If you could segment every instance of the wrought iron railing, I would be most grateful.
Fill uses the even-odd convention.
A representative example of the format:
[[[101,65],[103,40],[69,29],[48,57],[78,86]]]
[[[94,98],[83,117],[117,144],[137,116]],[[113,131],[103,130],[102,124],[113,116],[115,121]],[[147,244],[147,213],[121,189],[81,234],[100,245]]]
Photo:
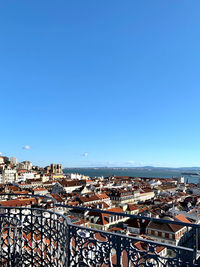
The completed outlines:
[[[199,232],[200,225],[175,221],[145,217],[140,216],[101,210],[82,207],[78,207],[54,204],[60,208],[71,210],[76,209],[84,211],[91,211],[94,213],[102,213],[110,215],[121,216],[134,219],[137,219],[141,221],[150,221],[165,224],[183,225],[187,230],[187,235],[189,232],[190,242],[187,244],[189,247],[177,245],[177,246],[154,241],[151,239],[146,239],[139,237],[134,237],[121,234],[78,226],[71,223],[68,224],[69,232],[69,236],[68,241],[70,245],[69,262],[69,266],[115,266],[131,266],[152,266],[156,267],[175,266],[185,267],[200,266],[199,251],[200,248],[198,242],[200,230]]]
[[[6,216],[1,214],[0,217],[0,266],[12,266],[12,267],[16,266],[21,265],[22,261],[22,231],[22,226],[21,221],[11,216]]]
[[[14,259],[21,256],[21,260],[19,260],[15,266],[32,267],[45,266],[62,267],[66,266],[71,267],[92,267],[96,266],[100,267],[117,266],[129,267],[136,266],[153,266],[157,267],[174,266],[200,266],[198,248],[199,225],[157,219],[99,210],[95,210],[96,212],[119,216],[124,216],[128,218],[136,218],[140,220],[146,220],[165,223],[184,225],[192,233],[194,242],[191,247],[176,246],[162,243],[147,239],[116,233],[94,229],[73,224],[68,217],[58,213],[54,210],[48,210],[37,208],[9,207],[0,207],[0,212],[1,216],[6,216],[6,218],[13,218],[18,221],[21,221],[23,226],[22,237],[15,235],[15,242],[8,242],[6,251],[12,251],[11,257],[5,254],[6,261],[4,266],[12,266],[13,262],[10,258]],[[54,209],[61,208],[65,209],[65,212],[69,211],[75,207],[72,206],[60,205],[55,202]],[[85,211],[91,211],[91,209],[82,207],[75,208]],[[7,238],[11,238],[10,232],[7,232]],[[1,252],[5,247],[5,242],[3,247],[1,243]]]
[[[22,239],[22,250],[21,254],[22,258],[22,267],[39,266],[67,266],[68,254],[68,222],[67,218],[55,212],[41,209],[33,208],[24,208],[16,207],[18,208],[8,207],[0,207],[1,214],[6,214],[7,216],[12,218],[13,216],[21,221],[23,225]],[[13,250],[13,245],[9,243],[8,250]],[[17,266],[21,266],[19,263],[16,267]]]

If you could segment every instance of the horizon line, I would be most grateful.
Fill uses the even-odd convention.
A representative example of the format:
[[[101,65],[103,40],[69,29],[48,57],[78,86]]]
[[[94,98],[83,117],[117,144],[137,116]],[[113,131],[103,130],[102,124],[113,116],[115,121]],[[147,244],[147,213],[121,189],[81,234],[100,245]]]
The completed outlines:
[[[131,168],[129,169],[134,168],[162,168],[175,169],[190,168],[190,169],[193,168],[199,168],[200,170],[200,166],[190,166],[192,167],[188,166],[184,167],[185,166],[180,167],[176,167],[162,166],[131,166],[133,167],[129,166],[81,166],[83,167],[79,166],[76,166],[72,167],[63,167],[63,169],[81,168],[100,168],[98,169],[103,168]]]

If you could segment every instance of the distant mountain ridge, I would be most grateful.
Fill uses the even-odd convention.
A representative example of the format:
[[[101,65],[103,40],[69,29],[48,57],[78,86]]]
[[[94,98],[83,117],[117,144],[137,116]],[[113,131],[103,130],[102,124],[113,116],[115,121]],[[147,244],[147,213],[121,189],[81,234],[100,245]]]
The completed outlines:
[[[70,169],[103,169],[101,170],[106,169],[138,169],[143,170],[144,168],[144,170],[148,169],[167,170],[182,170],[187,171],[185,170],[192,171],[200,171],[200,167],[158,167],[150,166],[146,166],[140,167],[142,166],[134,167],[100,167],[96,166],[98,167],[67,167],[63,168],[63,170]]]

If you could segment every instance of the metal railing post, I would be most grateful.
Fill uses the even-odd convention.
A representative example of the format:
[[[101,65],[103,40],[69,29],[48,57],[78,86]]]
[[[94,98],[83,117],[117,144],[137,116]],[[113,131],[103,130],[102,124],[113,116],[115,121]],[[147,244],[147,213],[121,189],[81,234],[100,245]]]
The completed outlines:
[[[194,237],[193,242],[194,240],[193,244],[194,242],[193,249],[193,262],[194,264],[197,260],[198,256],[198,237],[199,239],[198,235],[199,233],[199,229],[198,227],[194,227],[193,231]]]

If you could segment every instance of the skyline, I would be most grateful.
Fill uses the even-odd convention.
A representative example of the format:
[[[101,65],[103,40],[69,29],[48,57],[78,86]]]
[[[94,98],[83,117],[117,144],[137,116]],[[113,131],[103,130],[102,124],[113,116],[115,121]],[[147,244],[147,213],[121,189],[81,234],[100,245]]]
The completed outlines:
[[[62,163],[63,167],[99,167],[103,166],[124,167],[145,166],[182,167],[200,166],[199,118],[200,80],[199,74],[200,62],[200,34],[199,1],[165,1],[134,1],[128,0],[125,4],[119,1],[104,1],[99,2],[78,0],[73,2],[59,1],[22,1],[12,2],[12,6],[6,1],[1,2],[0,17],[1,32],[0,39],[0,69],[1,111],[0,152],[6,156],[16,156],[20,161],[29,160],[35,165],[45,166],[52,162]]]
[[[130,161],[126,162],[105,162],[95,163],[88,165],[69,165],[63,166],[63,169],[77,169],[75,168],[85,169],[89,168],[93,169],[97,168],[101,169],[106,168],[110,169],[115,168],[124,169],[122,168],[131,169],[143,168],[162,169],[192,169],[190,170],[200,169],[200,166],[196,165],[190,166],[166,166],[158,164],[158,163],[154,165],[147,165],[144,163],[138,163],[133,161]],[[57,162],[53,161],[55,162],[49,162],[41,166],[42,165],[38,165],[40,167],[45,167],[51,164],[61,164],[59,163],[61,162]],[[11,156],[6,154],[2,154],[2,152],[0,152],[0,156],[11,158],[13,157],[17,159],[18,162],[18,158],[15,157],[15,155],[11,155]],[[20,160],[19,162],[25,161],[29,161],[29,159],[25,158],[27,159]],[[37,165],[36,163],[35,165],[33,161],[33,166],[37,166]],[[61,163],[62,165],[64,161],[62,161]],[[83,154],[87,153],[88,155],[88,152],[86,152]],[[26,148],[21,148],[24,149]]]

